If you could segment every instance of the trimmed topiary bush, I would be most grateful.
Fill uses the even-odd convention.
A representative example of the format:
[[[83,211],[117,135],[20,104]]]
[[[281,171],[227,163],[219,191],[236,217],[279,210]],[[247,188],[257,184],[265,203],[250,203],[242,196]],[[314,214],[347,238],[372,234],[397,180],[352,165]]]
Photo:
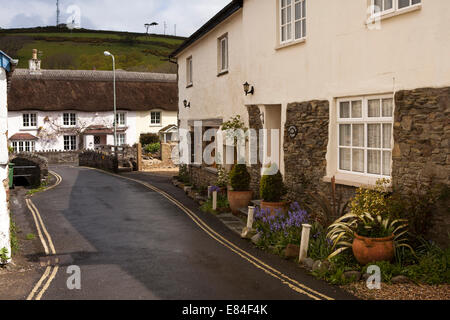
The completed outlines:
[[[282,197],[286,194],[286,190],[283,182],[283,178],[279,170],[275,175],[265,175],[261,178],[260,187],[260,195],[261,199],[265,202],[282,202]]]
[[[230,182],[231,186],[233,189],[233,191],[248,191],[250,187],[250,183],[251,179],[250,175],[247,170],[247,166],[244,164],[236,164],[230,173]]]

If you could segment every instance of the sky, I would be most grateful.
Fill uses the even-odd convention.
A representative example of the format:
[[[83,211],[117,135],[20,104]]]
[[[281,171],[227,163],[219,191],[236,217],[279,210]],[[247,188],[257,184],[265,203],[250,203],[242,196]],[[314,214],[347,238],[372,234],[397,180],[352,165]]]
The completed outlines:
[[[164,34],[164,20],[167,26],[166,34],[174,35],[176,26],[176,35],[188,37],[232,0],[60,0],[61,23],[71,22],[75,19],[75,23],[79,23],[82,28],[104,30],[138,32],[145,32],[144,23],[156,22],[160,25],[150,28],[151,33]],[[2,5],[0,17],[0,28],[17,28],[56,25],[56,0],[2,0]]]

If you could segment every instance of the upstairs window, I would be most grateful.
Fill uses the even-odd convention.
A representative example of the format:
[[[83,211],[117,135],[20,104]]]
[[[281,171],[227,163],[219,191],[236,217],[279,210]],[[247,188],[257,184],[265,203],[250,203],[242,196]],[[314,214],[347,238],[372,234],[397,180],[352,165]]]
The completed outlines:
[[[220,73],[228,71],[228,35],[222,36],[224,37],[219,38],[219,73]]]
[[[382,15],[393,12],[402,10],[403,9],[417,5],[421,4],[421,0],[372,0],[373,11],[372,14],[376,16],[377,15]]]
[[[76,114],[74,113],[64,113],[63,116],[63,125],[67,127],[68,126],[76,126]]]
[[[157,126],[161,125],[161,112],[151,112],[151,125],[153,126]]]
[[[36,128],[37,126],[37,115],[33,113],[29,113],[27,114],[23,114],[23,127],[26,128]]]
[[[122,146],[126,144],[126,135],[124,134],[118,134],[117,136],[118,140],[117,144],[119,145],[117,146]]]
[[[302,39],[306,37],[306,0],[280,0],[280,37],[281,43],[285,43]]]
[[[118,126],[125,126],[126,124],[126,114],[124,113],[117,113],[116,116],[116,121]]]
[[[188,57],[186,63],[186,68],[187,86],[192,86],[193,84],[193,66],[192,57]]]

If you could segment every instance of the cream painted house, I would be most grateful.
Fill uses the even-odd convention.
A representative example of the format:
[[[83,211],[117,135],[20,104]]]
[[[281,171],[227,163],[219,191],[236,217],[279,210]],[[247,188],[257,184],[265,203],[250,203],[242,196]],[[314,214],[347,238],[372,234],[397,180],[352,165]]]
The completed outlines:
[[[9,156],[7,139],[8,125],[7,119],[8,115],[7,96],[10,78],[18,61],[11,58],[0,50],[0,249],[7,249],[9,258],[11,254],[10,237],[10,221],[8,193],[9,192],[8,179],[8,170]]]
[[[177,60],[179,68],[179,108],[180,128],[191,130],[195,120],[205,120],[205,126],[217,126],[235,115],[240,115],[250,128],[280,129],[279,159],[271,159],[279,164],[292,198],[301,197],[306,189],[324,188],[334,175],[339,185],[350,187],[373,184],[380,178],[391,178],[393,184],[411,185],[414,179],[428,171],[433,172],[444,183],[449,183],[450,171],[449,137],[450,35],[450,0],[241,0],[232,2],[190,37],[171,55]],[[191,167],[193,178],[214,183],[214,171],[204,165]],[[253,185],[256,192],[259,179],[259,169],[252,167]],[[242,85],[247,82],[255,89],[253,93],[245,94]],[[274,147],[269,143],[266,151]]]

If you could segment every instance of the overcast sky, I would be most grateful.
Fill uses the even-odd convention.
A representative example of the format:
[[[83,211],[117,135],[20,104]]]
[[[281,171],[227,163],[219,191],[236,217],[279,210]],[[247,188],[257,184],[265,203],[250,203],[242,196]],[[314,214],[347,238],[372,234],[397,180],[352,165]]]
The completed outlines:
[[[177,35],[186,36],[190,35],[222,8],[232,0],[60,0],[61,22],[65,23],[72,20],[68,11],[72,4],[80,8],[81,24],[83,28],[120,31],[145,32],[144,23],[158,22],[159,25],[151,29],[151,33],[164,33],[164,20],[167,25],[167,34],[174,34],[174,25],[177,24]],[[56,0],[2,0],[2,5],[0,17],[0,28],[6,28],[30,27],[56,25]]]

